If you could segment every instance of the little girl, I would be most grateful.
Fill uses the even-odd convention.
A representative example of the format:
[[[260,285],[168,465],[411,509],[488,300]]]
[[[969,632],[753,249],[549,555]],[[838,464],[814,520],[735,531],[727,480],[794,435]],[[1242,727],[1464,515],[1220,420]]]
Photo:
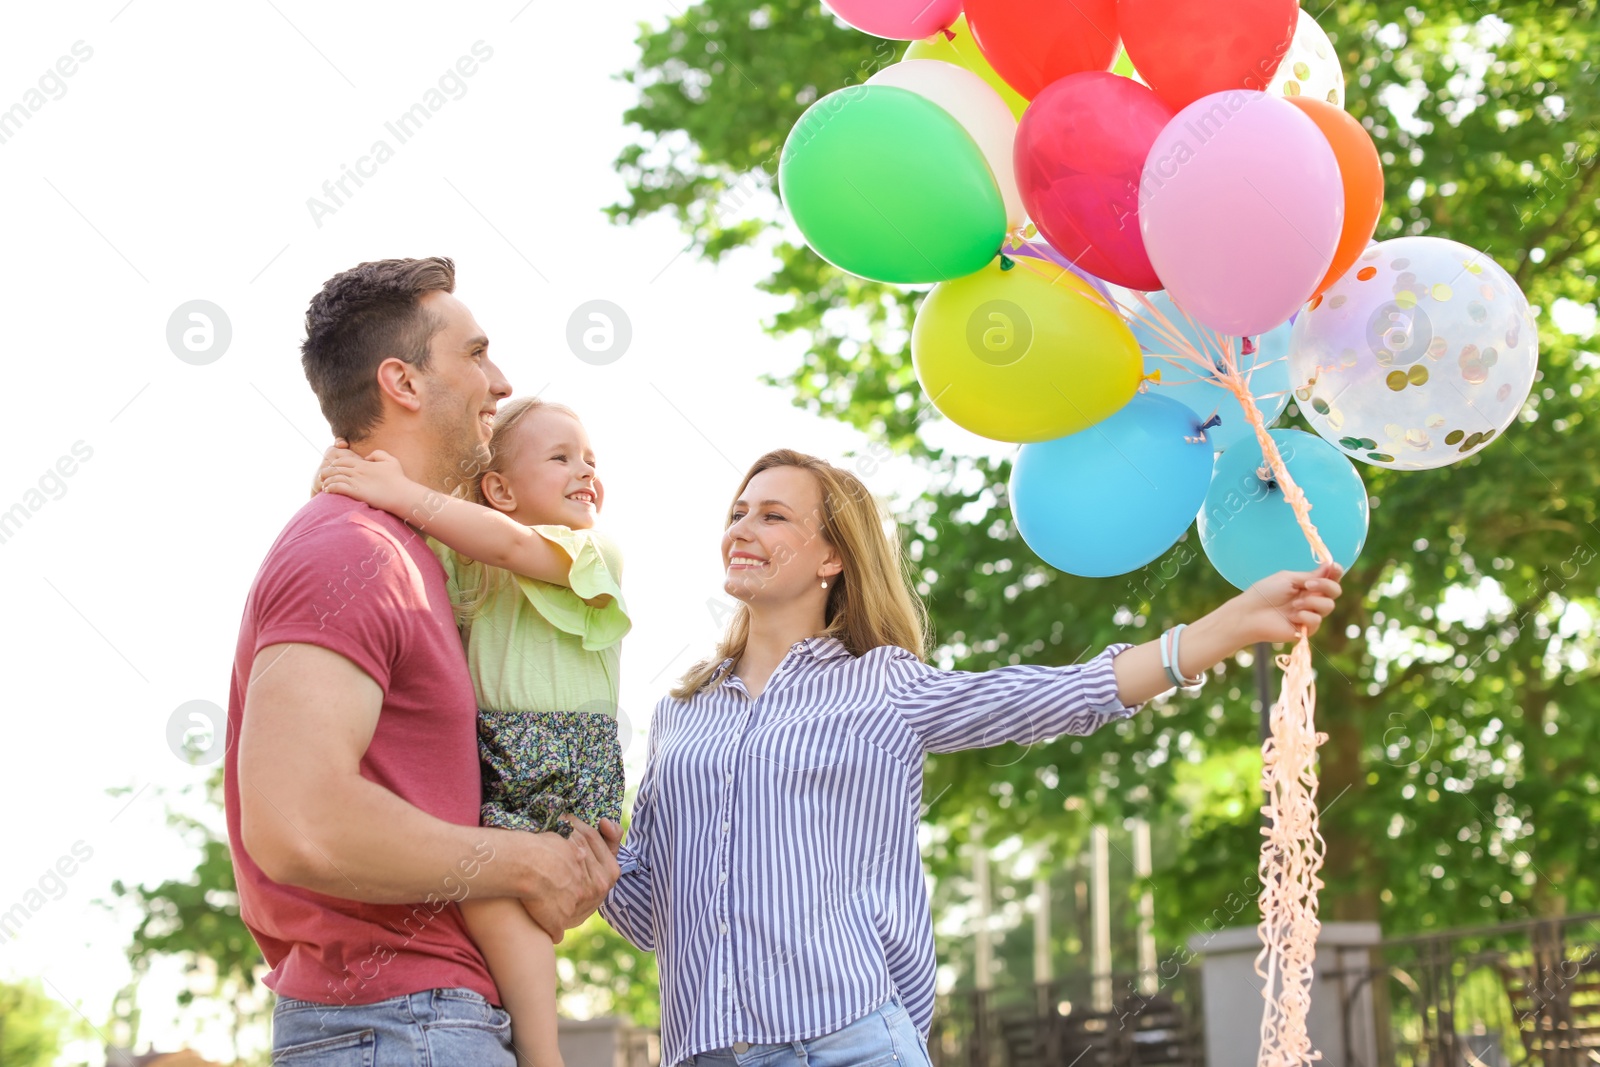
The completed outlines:
[[[615,547],[591,528],[605,496],[587,437],[576,415],[564,406],[531,397],[502,402],[495,417],[486,467],[466,489],[474,501],[445,496],[407,478],[398,460],[379,450],[365,457],[340,446],[329,451],[322,490],[342,493],[394,514],[427,533],[446,570],[478,701],[484,825],[569,835],[568,813],[593,825],[605,817],[620,822],[624,777],[617,725],[620,642],[631,626],[619,587],[620,561]],[[542,1067],[562,1064],[557,1042],[555,961],[551,939],[515,899],[467,899],[460,903],[469,931],[483,952],[510,1016],[520,1062]]]

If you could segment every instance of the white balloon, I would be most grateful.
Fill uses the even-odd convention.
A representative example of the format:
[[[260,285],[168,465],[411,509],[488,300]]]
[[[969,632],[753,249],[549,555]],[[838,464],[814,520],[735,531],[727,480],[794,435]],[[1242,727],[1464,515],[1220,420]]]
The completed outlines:
[[[1301,412],[1320,435],[1353,458],[1377,466],[1403,470],[1433,469],[1458,462],[1482,449],[1515,423],[1537,373],[1538,333],[1530,305],[1510,275],[1490,257],[1458,242],[1429,236],[1406,236],[1370,245],[1349,272],[1299,313],[1291,338],[1290,378]]]
[[[1021,226],[1026,216],[1014,173],[1013,146],[1018,123],[1000,95],[978,75],[966,69],[944,61],[927,59],[908,59],[885,67],[869,79],[868,84],[888,85],[916,93],[945,110],[968,132],[988,162],[1004,202],[1008,228],[1015,230]]]
[[[1305,96],[1334,104],[1342,109],[1345,102],[1345,80],[1334,45],[1315,19],[1303,9],[1299,13],[1296,29],[1288,49],[1266,91],[1279,96]]]

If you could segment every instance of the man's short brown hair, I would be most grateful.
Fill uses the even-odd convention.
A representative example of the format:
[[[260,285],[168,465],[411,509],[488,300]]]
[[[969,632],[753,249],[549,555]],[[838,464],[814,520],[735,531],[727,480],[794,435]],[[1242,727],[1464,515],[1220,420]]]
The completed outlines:
[[[382,411],[375,371],[386,358],[398,358],[422,371],[428,369],[430,340],[441,326],[438,317],[420,305],[420,296],[432,291],[453,292],[455,279],[453,261],[447,257],[395,259],[366,262],[332,277],[311,301],[306,314],[306,336],[301,349],[303,370],[335,437],[341,437],[353,443],[364,439],[374,430]]]

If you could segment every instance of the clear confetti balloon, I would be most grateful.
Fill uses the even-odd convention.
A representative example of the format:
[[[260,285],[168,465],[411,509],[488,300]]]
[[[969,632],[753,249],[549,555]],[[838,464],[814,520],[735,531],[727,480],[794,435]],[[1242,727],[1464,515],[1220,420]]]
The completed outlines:
[[[1370,245],[1352,268],[1298,316],[1291,339],[1290,373],[1300,409],[1317,432],[1354,459],[1393,469],[1432,469],[1457,462],[1485,447],[1514,421],[1530,390],[1537,369],[1538,336],[1531,308],[1512,278],[1491,258],[1455,241],[1425,236],[1409,236]]]
[[[1296,29],[1288,49],[1266,91],[1279,96],[1306,96],[1325,101],[1343,109],[1345,102],[1345,85],[1344,76],[1333,44],[1314,17],[1302,9],[1299,14]]]

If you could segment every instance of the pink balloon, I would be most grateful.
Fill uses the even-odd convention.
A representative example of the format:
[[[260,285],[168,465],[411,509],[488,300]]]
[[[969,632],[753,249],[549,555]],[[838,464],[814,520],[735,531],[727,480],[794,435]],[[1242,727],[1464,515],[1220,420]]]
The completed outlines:
[[[858,30],[884,38],[902,40],[918,40],[948,28],[962,12],[962,0],[824,0],[825,5],[844,21]]]
[[[1175,303],[1218,334],[1240,336],[1264,333],[1283,323],[1307,301],[1330,266],[1342,231],[1344,208],[1342,180],[1334,152],[1313,121],[1294,106],[1268,93],[1239,89],[1204,96],[1179,112],[1156,139],[1141,173],[1139,220],[1149,258]]]

